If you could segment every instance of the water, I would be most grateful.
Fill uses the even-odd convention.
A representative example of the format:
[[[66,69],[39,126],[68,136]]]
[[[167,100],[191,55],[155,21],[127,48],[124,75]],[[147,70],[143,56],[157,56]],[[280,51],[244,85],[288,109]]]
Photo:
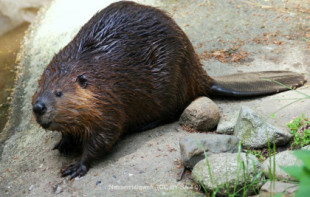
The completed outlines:
[[[7,120],[9,106],[10,104],[10,96],[12,89],[14,85],[14,81],[16,73],[15,71],[16,65],[16,56],[19,50],[22,39],[29,24],[25,23],[18,27],[0,36],[0,133],[4,127]]]

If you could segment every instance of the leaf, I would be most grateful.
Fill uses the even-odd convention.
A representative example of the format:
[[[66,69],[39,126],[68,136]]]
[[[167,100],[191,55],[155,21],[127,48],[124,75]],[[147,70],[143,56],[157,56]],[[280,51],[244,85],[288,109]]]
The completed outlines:
[[[301,166],[290,166],[288,167],[281,167],[281,169],[285,171],[287,173],[292,176],[297,180],[300,181],[302,171],[303,171]]]
[[[309,175],[307,176],[302,176],[304,177],[299,184],[299,186],[298,190],[296,194],[296,197],[308,197],[310,193],[310,177]]]
[[[310,170],[310,151],[304,150],[300,150],[298,151],[294,151],[294,155],[296,155],[296,157],[302,161],[307,169]]]
[[[310,185],[310,170],[309,170],[303,166],[301,167],[303,167],[302,170],[300,178],[301,183],[302,182],[309,182],[309,187]]]

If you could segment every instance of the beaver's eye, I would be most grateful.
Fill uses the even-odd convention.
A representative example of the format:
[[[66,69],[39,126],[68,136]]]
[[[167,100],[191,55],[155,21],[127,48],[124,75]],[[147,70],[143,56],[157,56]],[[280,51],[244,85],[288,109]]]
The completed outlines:
[[[62,96],[62,92],[60,91],[56,91],[55,95],[57,96],[55,97],[61,97]]]
[[[81,75],[77,76],[77,81],[82,88],[86,88],[87,84],[87,79],[84,75]]]
[[[62,89],[56,89],[54,92],[55,96],[57,97],[61,97],[63,94],[61,90]]]

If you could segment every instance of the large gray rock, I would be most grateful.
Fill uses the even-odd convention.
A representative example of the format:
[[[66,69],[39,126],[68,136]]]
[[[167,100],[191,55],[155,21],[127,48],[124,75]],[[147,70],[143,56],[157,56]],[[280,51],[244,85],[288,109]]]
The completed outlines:
[[[9,0],[0,0],[0,35],[1,35],[10,30],[16,27],[24,22],[33,22],[37,13],[37,12],[41,6],[48,4],[51,0],[13,0],[15,1]]]
[[[266,177],[270,178],[270,176],[273,176],[279,180],[295,180],[294,178],[289,175],[284,171],[280,168],[283,166],[289,166],[298,165],[298,166],[302,165],[302,162],[296,158],[296,157],[293,153],[293,151],[287,150],[289,151],[284,151],[277,154],[266,159],[263,163],[262,167]],[[275,173],[274,170],[273,170],[275,167]],[[274,161],[275,159],[275,163],[274,165]]]
[[[206,97],[200,97],[192,102],[189,106],[185,109],[180,118],[180,124],[188,127],[195,130],[200,131],[208,131],[214,128],[215,128],[218,123],[219,119],[219,113],[217,105],[210,99]]]
[[[192,176],[196,182],[203,184],[206,189],[210,192],[214,191],[219,188],[217,195],[224,196],[233,193],[236,184],[236,191],[241,190],[239,194],[242,194],[242,189],[244,185],[254,184],[250,187],[245,187],[249,189],[247,194],[251,194],[253,192],[250,188],[259,188],[262,184],[261,180],[262,176],[257,176],[260,170],[260,166],[259,162],[255,156],[251,155],[247,155],[244,153],[240,153],[240,155],[237,153],[222,153],[218,154],[209,155],[208,159],[210,166],[211,177],[209,173],[209,168],[205,160],[198,162],[194,167],[192,172]],[[238,155],[240,156],[238,161]]]
[[[237,137],[228,135],[205,134],[201,133],[195,133],[197,134],[192,134],[180,139],[181,160],[184,166],[188,168],[193,168],[196,163],[205,158],[204,152],[208,155],[215,153],[223,153],[227,152],[230,153],[234,153],[238,152],[238,146],[239,140]]]
[[[243,145],[250,148],[260,148],[267,147],[268,141],[271,143],[275,142],[276,145],[279,146],[287,144],[292,137],[287,128],[276,126],[268,122],[268,119],[264,118],[253,110],[245,106],[242,106],[239,115],[235,128],[234,133],[235,137],[236,136],[241,140]]]
[[[234,129],[238,119],[239,112],[237,110],[236,112],[230,113],[224,116],[221,115],[219,122],[217,126],[216,133],[223,134],[231,135],[234,134]]]
[[[259,195],[259,197],[267,197],[274,196],[277,194],[281,193],[281,197],[294,197],[296,192],[298,188],[298,185],[293,183],[288,183],[276,181],[271,182],[269,179],[263,186],[262,185]]]

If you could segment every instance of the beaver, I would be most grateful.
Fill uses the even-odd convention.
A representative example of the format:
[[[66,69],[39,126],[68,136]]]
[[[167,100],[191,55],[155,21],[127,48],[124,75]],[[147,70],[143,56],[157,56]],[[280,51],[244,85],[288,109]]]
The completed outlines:
[[[76,163],[61,169],[61,175],[72,178],[85,175],[95,159],[99,158],[113,146],[122,134],[131,131],[141,131],[153,128],[159,125],[177,120],[185,108],[196,98],[202,96],[214,96],[246,97],[270,94],[286,90],[300,86],[306,82],[302,74],[286,71],[275,71],[238,74],[215,78],[208,76],[195,52],[193,47],[187,36],[175,22],[164,12],[156,8],[126,1],[113,3],[93,16],[80,30],[71,42],[56,54],[46,68],[38,82],[38,88],[32,99],[33,111],[37,122],[44,128],[62,133],[62,139],[53,147],[63,153],[68,153],[79,150],[81,154],[80,160]],[[272,80],[261,80],[261,76]]]

